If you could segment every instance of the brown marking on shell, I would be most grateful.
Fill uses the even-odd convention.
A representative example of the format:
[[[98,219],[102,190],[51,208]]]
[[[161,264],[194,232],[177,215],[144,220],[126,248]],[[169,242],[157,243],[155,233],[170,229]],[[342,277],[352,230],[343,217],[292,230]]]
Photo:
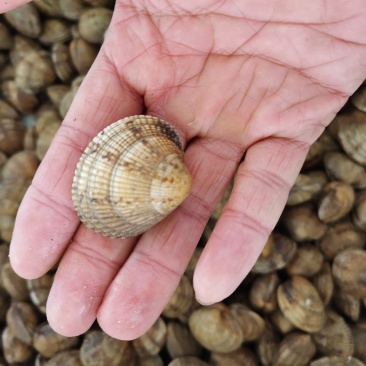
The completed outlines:
[[[283,339],[275,356],[273,362],[273,366],[303,366],[307,365],[312,358],[316,352],[316,348],[314,343],[312,340],[310,335],[298,332],[294,332],[289,334]]]
[[[348,156],[355,161],[361,165],[366,166],[366,113],[356,110],[354,110],[351,114],[345,115],[343,121],[339,124],[338,131],[338,139],[342,147]]]
[[[350,356],[348,357],[332,356],[330,357],[326,357],[320,358],[310,363],[310,366],[365,366],[365,364],[359,360],[353,357]]]
[[[195,356],[199,357],[202,353],[202,349],[201,345],[197,342],[189,330],[187,325],[183,324],[180,322],[170,321],[167,326],[167,342],[166,347],[169,354],[173,359],[175,358],[187,356]]]
[[[328,356],[352,356],[354,348],[353,343],[353,339],[351,331],[344,319],[335,312],[329,311],[327,314],[326,322],[323,328],[318,332],[313,334],[312,337],[317,347],[318,352]]]
[[[287,319],[293,323],[297,328],[311,333],[319,331],[323,326],[325,322],[325,315],[324,306],[316,289],[308,280],[301,276],[295,276],[278,287],[277,294],[278,303],[281,310]]]
[[[273,232],[269,237],[266,244],[252,270],[253,273],[269,273],[275,270],[284,268],[293,257],[295,254],[297,246],[296,242],[290,238],[277,232]]]
[[[191,177],[184,163],[183,158],[182,144],[176,132],[164,121],[155,117],[145,116],[132,116],[121,120],[109,126],[96,136],[86,149],[79,162],[75,174],[72,190],[74,205],[82,222],[88,227],[108,237],[127,237],[139,235],[169,215],[188,195],[191,185]]]
[[[142,335],[136,339],[131,342],[138,357],[143,358],[151,356],[156,355],[160,352],[165,345],[167,337],[167,328],[164,320],[160,316],[149,329]]]
[[[56,78],[56,74],[51,60],[47,52],[43,51],[35,51],[27,54],[25,56],[16,66],[15,71],[15,80],[18,87],[26,91],[30,91],[34,93],[38,93],[47,86],[53,83]]]
[[[110,23],[113,14],[112,10],[102,7],[97,8],[93,8],[85,10],[82,14],[79,21],[79,30],[80,34],[83,38],[89,42],[99,44],[103,43],[105,33]]]
[[[347,292],[360,299],[366,297],[366,251],[359,249],[346,249],[335,257],[332,267],[332,271],[335,283],[342,289]]]
[[[18,7],[4,14],[6,19],[18,32],[23,34],[29,37],[34,38],[38,37],[41,31],[41,23],[38,11],[36,7],[32,3],[28,3]]]
[[[189,326],[192,333],[196,340],[207,349],[218,352],[230,352],[239,348],[243,341],[243,333],[240,324],[236,321],[234,316],[228,308],[222,303],[219,303],[205,307],[202,307],[194,311],[189,318]]]
[[[355,199],[355,194],[353,189],[348,183],[334,181],[329,183],[323,188],[321,196],[319,201],[318,214],[319,218],[325,223],[332,223],[337,221],[342,218],[350,212],[353,206]]]

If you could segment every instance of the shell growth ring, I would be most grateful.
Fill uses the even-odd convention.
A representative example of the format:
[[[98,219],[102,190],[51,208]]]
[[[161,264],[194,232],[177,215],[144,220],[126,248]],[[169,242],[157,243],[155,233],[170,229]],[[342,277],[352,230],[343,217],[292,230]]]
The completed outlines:
[[[190,192],[192,181],[191,176],[184,162],[184,155],[181,141],[176,131],[166,122],[156,117],[141,115],[136,115],[122,119],[112,124],[99,133],[86,148],[77,165],[72,186],[72,197],[75,208],[82,222],[89,228],[111,238],[136,236],[142,233],[162,220],[181,204]]]

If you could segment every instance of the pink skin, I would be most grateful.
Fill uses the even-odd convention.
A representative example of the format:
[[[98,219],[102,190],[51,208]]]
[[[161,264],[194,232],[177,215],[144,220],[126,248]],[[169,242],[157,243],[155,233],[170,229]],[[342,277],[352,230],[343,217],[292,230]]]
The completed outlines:
[[[238,168],[231,197],[196,267],[194,282],[196,297],[201,303],[208,304],[222,300],[233,292],[251,269],[284,208],[289,190],[298,174],[309,148],[366,76],[366,10],[363,0],[343,1],[290,2],[286,0],[246,0],[236,1],[198,0],[193,2],[171,1],[121,1],[117,2],[112,22],[101,51],[81,87],[19,210],[10,251],[10,260],[15,271],[24,278],[35,278],[45,273],[61,258],[47,306],[48,321],[57,332],[69,336],[84,333],[96,319],[107,334],[120,339],[132,339],[144,333],[157,318],[175,289],[201,235],[209,216]],[[71,201],[71,183],[76,164],[86,145],[100,130],[120,118],[142,112],[145,105],[148,113],[171,121],[183,138],[186,148],[186,162],[194,178],[192,193],[173,214],[138,238],[110,240],[94,233],[79,222]],[[246,151],[245,162],[238,164]]]
[[[0,14],[7,12],[17,7],[26,3],[30,2],[32,0],[0,0]]]

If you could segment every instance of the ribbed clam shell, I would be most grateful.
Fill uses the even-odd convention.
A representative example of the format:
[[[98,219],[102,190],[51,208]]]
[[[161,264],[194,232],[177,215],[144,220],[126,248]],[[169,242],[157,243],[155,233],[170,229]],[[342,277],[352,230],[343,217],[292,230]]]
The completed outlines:
[[[183,158],[182,144],[176,132],[164,121],[155,117],[145,116],[131,116],[116,122],[106,128],[96,136],[86,149],[79,162],[75,174],[72,189],[72,195],[75,207],[82,222],[88,227],[108,237],[128,237],[138,235],[145,231],[167,216],[183,201],[190,191],[191,183],[191,177],[184,163]]]

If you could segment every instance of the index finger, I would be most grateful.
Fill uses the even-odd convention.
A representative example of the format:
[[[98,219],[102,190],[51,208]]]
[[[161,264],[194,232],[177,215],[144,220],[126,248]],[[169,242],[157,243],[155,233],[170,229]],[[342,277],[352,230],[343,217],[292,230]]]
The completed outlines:
[[[114,67],[107,59],[102,49],[94,64],[85,78],[76,95],[68,113],[65,118],[37,172],[31,185],[26,194],[18,211],[10,249],[10,261],[15,271],[22,277],[31,279],[40,276],[49,270],[56,262],[67,246],[79,224],[79,219],[72,205],[71,188],[74,172],[78,161],[85,148],[95,135],[108,125],[124,116],[137,114],[141,112],[142,102],[140,96],[132,93],[120,80]]]

